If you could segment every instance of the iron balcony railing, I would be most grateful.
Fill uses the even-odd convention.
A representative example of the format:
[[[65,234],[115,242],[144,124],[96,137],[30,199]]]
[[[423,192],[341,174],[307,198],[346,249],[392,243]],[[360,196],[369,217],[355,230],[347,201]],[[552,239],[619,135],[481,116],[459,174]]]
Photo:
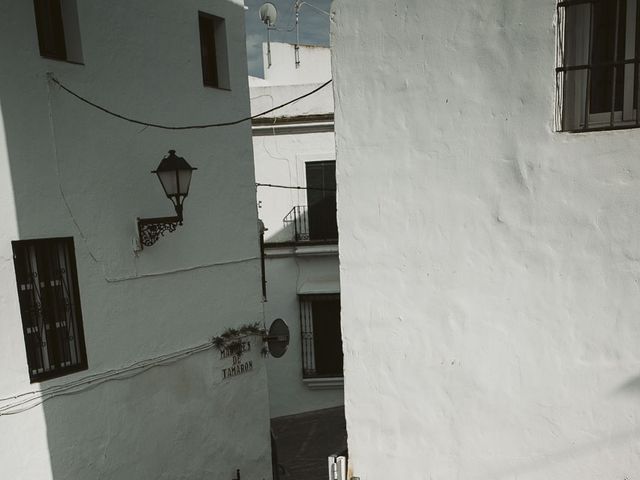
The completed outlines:
[[[314,241],[337,242],[338,238],[338,233],[335,206],[319,204],[310,206],[296,206],[292,208],[283,220],[285,228],[291,229],[293,234],[293,238],[295,242],[310,242]]]

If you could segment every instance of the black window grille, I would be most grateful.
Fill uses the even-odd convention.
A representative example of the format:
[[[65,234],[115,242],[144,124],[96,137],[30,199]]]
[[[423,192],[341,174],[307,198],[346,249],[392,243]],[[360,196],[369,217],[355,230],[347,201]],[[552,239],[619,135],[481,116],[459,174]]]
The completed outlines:
[[[584,131],[639,127],[640,123],[638,112],[638,65],[640,57],[639,39],[640,11],[637,0],[567,0],[558,2],[558,23],[560,31],[558,36],[557,95],[557,123],[561,131]]]
[[[199,12],[199,25],[202,69],[203,79],[204,85],[219,88],[226,89],[230,89],[228,66],[225,19],[207,13]]]
[[[55,238],[12,242],[17,285],[30,378],[32,382],[53,378],[86,369],[87,365],[82,320],[73,238]]]
[[[300,295],[300,314],[302,338],[303,372],[304,378],[321,377],[343,377],[343,360],[342,341],[340,321],[340,299],[339,294],[323,295]]]

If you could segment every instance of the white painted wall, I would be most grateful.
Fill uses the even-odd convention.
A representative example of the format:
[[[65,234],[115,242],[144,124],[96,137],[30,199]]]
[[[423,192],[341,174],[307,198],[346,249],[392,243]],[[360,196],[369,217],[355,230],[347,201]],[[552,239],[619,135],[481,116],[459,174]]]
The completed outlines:
[[[298,293],[315,287],[325,291],[315,293],[339,293],[339,277],[337,251],[336,245],[321,248],[322,255],[302,255],[294,248],[275,249],[269,247],[266,252],[267,301],[264,305],[266,316],[269,320],[284,318],[291,330],[291,343],[287,352],[281,359],[268,359],[269,387],[271,417],[277,417],[343,405],[343,395],[341,387],[324,390],[312,390],[302,380],[301,330],[299,315]],[[305,162],[335,160],[335,139],[333,131],[300,134],[253,136],[256,182],[292,186],[306,186]],[[301,58],[315,57],[314,63],[305,61],[302,76],[292,61],[293,45],[272,43],[272,66],[265,80],[250,78],[252,113],[254,114],[285,102],[310,91],[330,78],[329,48],[301,46]],[[259,217],[268,229],[265,234],[266,241],[272,243],[293,241],[292,228],[284,228],[283,219],[294,206],[307,204],[305,190],[299,190],[260,187],[257,194]],[[292,105],[269,114],[267,118],[325,114],[333,113],[332,88],[327,88]]]
[[[640,223],[639,139],[638,130],[577,134],[554,133],[556,10],[555,1],[495,0],[441,2],[417,0],[355,2],[336,0],[333,5],[332,46],[335,85],[343,336],[345,355],[345,401],[352,472],[364,480],[396,478],[411,479],[520,480],[634,478],[640,469],[638,438],[640,367],[639,227]]]
[[[286,43],[271,42],[271,51],[272,65],[268,67],[268,46],[266,42],[262,44],[264,72],[264,81],[274,85],[288,85],[322,83],[331,78],[331,54],[329,48],[315,45],[299,45],[299,51],[300,64],[296,67],[295,60],[295,45]]]
[[[266,263],[268,300],[265,304],[265,311],[268,319],[283,318],[290,327],[291,341],[288,349],[284,356],[278,359],[270,357],[267,361],[269,385],[270,410],[272,418],[312,411],[343,405],[343,390],[340,385],[325,389],[313,389],[303,381],[302,368],[302,351],[301,330],[298,297],[298,291],[311,287],[311,282],[322,287],[320,293],[339,293],[339,269],[337,253],[326,253],[322,256],[306,257],[288,255],[280,257],[268,256]]]
[[[4,219],[0,235],[0,399],[59,384],[202,343],[229,327],[262,320],[254,183],[249,124],[212,130],[166,131],[129,124],[84,105],[46,81],[49,71],[73,90],[102,105],[135,118],[167,124],[195,124],[235,119],[249,115],[243,5],[241,0],[131,1],[78,2],[84,66],[40,58],[32,2],[0,2],[0,218]],[[252,354],[254,371],[232,380],[222,381],[220,369],[229,363],[212,350],[122,381],[107,383],[74,395],[57,397],[25,413],[0,417],[0,477],[15,479],[105,478],[168,479],[231,478],[239,467],[243,478],[271,478],[266,368],[257,349]],[[38,384],[29,384],[10,240],[73,235],[75,243],[89,370]],[[132,249],[136,218],[174,214],[155,176],[149,173],[171,147],[197,168],[185,207],[185,224],[136,256]],[[227,18],[231,92],[202,87],[197,10]]]

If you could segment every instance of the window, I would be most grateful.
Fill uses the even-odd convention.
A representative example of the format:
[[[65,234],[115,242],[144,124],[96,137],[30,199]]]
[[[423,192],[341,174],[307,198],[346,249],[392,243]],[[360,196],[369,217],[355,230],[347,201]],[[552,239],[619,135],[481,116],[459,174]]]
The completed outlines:
[[[34,0],[34,6],[40,53],[43,57],[77,63],[83,63],[76,0]]]
[[[201,12],[199,12],[199,22],[201,55],[203,79],[204,85],[223,89],[230,89],[227,52],[227,46],[225,20],[219,17]]]
[[[566,0],[558,3],[558,14],[560,27],[557,75],[559,116],[558,123],[561,131],[580,131],[635,127],[640,126],[638,114],[638,66],[639,54],[638,33],[639,15],[638,0]]]
[[[317,240],[338,239],[338,234],[336,212],[336,177],[335,172],[336,166],[335,161],[322,161],[320,162],[310,162],[306,163],[307,200],[308,208],[307,214],[308,218],[308,232],[310,240]]]
[[[55,238],[12,242],[20,308],[30,376],[32,382],[39,381],[86,369],[87,365],[77,278],[73,238]]]
[[[340,319],[340,298],[338,294],[323,294],[321,295],[306,295],[300,296],[300,309],[303,355],[303,374],[304,378],[321,377],[343,377],[343,358]]]

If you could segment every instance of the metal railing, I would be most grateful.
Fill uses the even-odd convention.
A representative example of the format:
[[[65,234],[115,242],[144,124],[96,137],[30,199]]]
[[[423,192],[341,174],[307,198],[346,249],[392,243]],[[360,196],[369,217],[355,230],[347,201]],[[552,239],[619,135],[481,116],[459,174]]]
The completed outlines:
[[[337,242],[338,238],[338,234],[335,209],[323,207],[294,206],[283,219],[284,227],[293,229],[293,238],[295,242],[323,241],[328,242]]]

